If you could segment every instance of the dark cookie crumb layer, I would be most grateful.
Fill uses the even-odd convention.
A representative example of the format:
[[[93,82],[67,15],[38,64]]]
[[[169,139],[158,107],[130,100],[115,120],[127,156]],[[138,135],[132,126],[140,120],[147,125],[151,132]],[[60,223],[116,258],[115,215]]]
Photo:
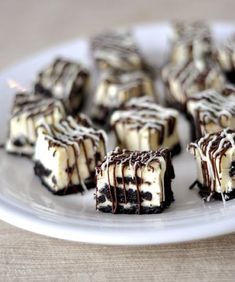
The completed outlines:
[[[83,193],[84,191],[84,189],[82,185],[81,184],[75,185],[70,185],[58,191],[54,191],[44,180],[43,177],[45,177],[51,174],[51,171],[45,168],[40,162],[36,162],[34,167],[34,171],[36,175],[40,177],[41,182],[49,191],[55,195],[62,196],[77,193]],[[93,179],[89,178],[87,178],[84,182],[85,185],[88,190],[94,188],[95,188],[95,183]]]
[[[188,188],[190,189],[194,189],[192,188],[197,187],[199,188],[199,192],[198,192],[201,197],[206,199],[210,198],[212,200],[218,200],[222,201],[223,199],[227,201],[235,198],[235,189],[228,193],[223,193],[223,197],[221,194],[222,193],[215,192],[211,192],[208,187],[207,187],[203,185],[198,181],[197,180]]]
[[[139,212],[139,208],[134,206],[130,208],[126,209],[121,206],[118,206],[117,208],[117,212],[115,213],[122,214],[157,214],[162,213],[162,212],[164,209],[164,207],[141,207],[140,211]],[[100,207],[99,210],[105,213],[112,213],[112,208],[111,206],[107,206],[105,207]]]

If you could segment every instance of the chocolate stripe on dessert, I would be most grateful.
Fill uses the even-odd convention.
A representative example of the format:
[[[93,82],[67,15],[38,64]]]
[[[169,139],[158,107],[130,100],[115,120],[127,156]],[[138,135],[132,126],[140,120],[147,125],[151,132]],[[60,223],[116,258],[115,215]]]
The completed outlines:
[[[133,70],[142,69],[145,65],[145,64],[141,55],[132,36],[131,32],[124,30],[115,30],[99,34],[91,39],[91,47],[94,57],[101,69],[108,69],[108,68],[120,70]]]
[[[185,106],[186,99],[193,94],[204,90],[210,88],[214,88],[220,92],[223,86],[224,86],[225,80],[224,76],[220,69],[216,64],[209,60],[205,62],[200,61],[196,62],[192,61],[182,64],[174,65],[176,64],[170,64],[165,67],[162,72],[162,77],[167,87],[168,91],[168,99],[171,100],[174,105],[174,101],[181,104],[181,108]]]
[[[225,72],[227,79],[233,83],[235,82],[235,34],[233,34],[228,40],[224,42],[222,46],[218,47],[215,53],[215,56],[223,71]]]
[[[127,56],[131,53],[137,53],[138,55],[138,49],[136,45],[135,45],[130,31],[121,31],[115,30],[117,31],[112,31],[104,33],[99,34],[91,39],[91,46],[93,50],[101,49],[101,50],[105,49],[111,52],[112,53],[119,53],[117,54],[124,58]]]
[[[71,147],[73,151],[74,157],[74,163],[72,167],[69,163],[69,158],[67,154],[67,167],[66,171],[69,179],[69,183],[68,186],[72,186],[72,173],[75,169],[79,178],[79,182],[83,187],[85,191],[86,189],[84,183],[80,175],[80,169],[77,160],[82,149],[84,153],[86,169],[91,177],[94,173],[94,171],[91,171],[90,159],[88,159],[88,152],[85,143],[86,140],[90,140],[92,142],[92,146],[94,153],[94,160],[96,165],[100,161],[100,157],[97,153],[98,146],[100,141],[102,141],[105,147],[106,141],[106,137],[105,133],[101,130],[95,130],[90,127],[85,127],[81,125],[77,124],[76,120],[69,116],[65,119],[60,121],[58,124],[50,126],[46,124],[41,124],[38,129],[43,133],[45,140],[48,140],[49,145],[48,149],[55,147],[54,156],[57,152],[57,147],[64,147],[67,151]]]
[[[206,127],[212,122],[215,126],[210,130],[215,130],[218,126],[222,129],[228,127],[233,128],[233,124],[232,119],[235,118],[235,92],[230,91],[229,96],[226,88],[221,94],[214,90],[210,89],[196,94],[188,98],[187,103],[187,108],[189,113],[193,116],[197,134],[199,137],[207,133],[213,133],[207,131],[211,129]],[[221,95],[225,92],[226,96]]]
[[[43,98],[40,96],[36,96],[25,94],[17,94],[15,98],[14,106],[12,110],[12,116],[15,117],[20,115],[25,112],[27,118],[31,118],[39,115],[46,116],[50,115],[54,112],[53,111],[57,110],[63,115],[65,115],[65,111],[63,106],[61,102],[60,101],[48,98],[47,99]]]
[[[173,40],[175,41],[185,36],[186,35],[191,35],[192,37],[195,35],[200,35],[201,37],[204,35],[211,35],[211,31],[209,27],[206,23],[201,21],[187,22],[180,21],[176,21],[172,23],[173,32],[172,33]]]
[[[230,129],[224,129],[223,131],[216,133],[206,135],[197,141],[189,144],[188,149],[195,157],[199,154],[198,157],[200,158],[202,167],[201,171],[202,173],[203,181],[202,185],[207,188],[212,192],[221,192],[222,195],[224,191],[216,191],[216,183],[218,183],[221,190],[221,180],[220,175],[222,171],[221,162],[222,158],[227,154],[230,148],[234,147],[235,143],[235,132]]]
[[[35,84],[36,84],[36,92],[38,91],[37,87],[41,87],[45,88],[45,90],[49,91],[51,95],[57,98],[64,98],[68,97],[73,90],[74,87],[79,88],[84,86],[84,82],[88,75],[88,72],[80,64],[65,60],[66,59],[57,58],[53,64],[38,74]]]
[[[140,215],[142,206],[141,203],[143,199],[143,193],[141,193],[139,186],[142,180],[138,175],[138,171],[141,176],[143,168],[147,168],[153,172],[155,168],[153,167],[153,163],[159,163],[159,169],[163,172],[161,180],[161,196],[160,203],[165,202],[167,197],[168,206],[172,200],[172,191],[169,197],[169,192],[166,187],[168,184],[164,173],[170,173],[166,177],[170,179],[174,178],[174,173],[170,158],[170,152],[166,149],[161,149],[157,151],[141,151],[143,152],[135,151],[122,150],[117,147],[114,151],[110,152],[105,158],[102,164],[96,168],[96,175],[103,175],[104,171],[108,172],[107,173],[107,184],[109,193],[108,197],[112,204],[112,212],[115,213],[117,212],[120,203],[128,203],[129,195],[129,190],[131,189],[126,190],[126,178],[124,174],[124,170],[129,168],[133,173],[132,177],[137,191],[135,203],[136,203],[136,210]],[[119,196],[118,198],[120,185],[124,194],[124,198],[120,201]],[[118,168],[121,166],[121,179],[118,180],[116,173]],[[98,181],[97,183],[96,190],[98,194]],[[97,201],[98,204],[98,198]]]
[[[94,107],[92,115],[95,120],[101,122],[99,123],[107,124],[107,120],[109,120],[109,117],[112,112],[128,100],[133,97],[138,97],[146,95],[151,96],[154,94],[154,88],[152,79],[142,71],[135,71],[128,73],[121,73],[105,72],[101,77],[96,90],[94,100]]]
[[[113,120],[114,120],[112,125],[115,131],[116,136],[118,136],[115,125],[119,122],[123,123],[123,127],[124,126],[130,129],[135,129],[142,130],[146,128],[149,132],[148,136],[150,139],[150,132],[153,128],[158,132],[159,136],[159,146],[163,143],[165,135],[167,136],[171,135],[175,125],[178,114],[177,112],[171,109],[164,108],[154,103],[153,97],[143,97],[141,98],[133,98],[123,106],[122,110],[115,112],[113,116]]]
[[[61,119],[65,117],[65,110],[63,105],[61,101],[50,98],[47,98],[36,95],[31,95],[27,93],[18,93],[15,97],[14,103],[11,112],[11,118],[9,121],[9,128],[8,139],[6,143],[6,149],[9,153],[13,153],[31,156],[33,154],[34,146],[35,141],[37,136],[36,129],[42,119],[43,120],[50,124],[58,122]]]

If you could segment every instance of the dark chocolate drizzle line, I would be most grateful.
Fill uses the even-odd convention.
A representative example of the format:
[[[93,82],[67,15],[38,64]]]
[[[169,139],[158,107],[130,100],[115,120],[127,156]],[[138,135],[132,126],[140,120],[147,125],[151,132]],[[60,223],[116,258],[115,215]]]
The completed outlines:
[[[193,95],[187,99],[187,103],[194,103],[195,107],[195,114],[193,114],[193,121],[195,125],[196,129],[196,137],[199,138],[203,135],[203,128],[206,129],[205,127],[208,123],[208,121],[221,125],[220,126],[222,130],[225,127],[222,123],[222,118],[229,120],[230,118],[235,116],[235,89],[229,89],[229,86],[225,86],[221,93],[215,91],[210,89]],[[226,96],[223,96],[223,93],[226,93]]]
[[[67,159],[67,167],[66,172],[68,176],[68,187],[72,187],[72,176],[75,169],[77,174],[79,183],[83,186],[83,181],[81,178],[78,161],[79,155],[78,151],[81,147],[83,150],[87,169],[89,173],[89,177],[93,177],[94,171],[91,171],[90,163],[88,157],[87,150],[85,144],[85,139],[90,139],[92,143],[94,151],[94,157],[95,165],[97,165],[99,161],[96,156],[97,153],[102,154],[98,150],[98,144],[99,140],[102,140],[103,147],[105,144],[103,133],[95,130],[90,127],[84,127],[76,123],[76,120],[70,117],[66,119],[60,121],[59,125],[51,125],[51,126],[44,124],[40,126],[44,129],[45,138],[48,139],[48,149],[52,147],[56,147],[65,146],[66,150],[68,150],[68,147],[71,146],[73,150],[74,156],[74,164],[70,168],[69,159]],[[66,194],[66,188],[65,191]]]
[[[135,163],[134,168],[135,182],[137,190],[137,200],[138,210],[138,214],[142,213],[141,212],[141,198],[139,186],[137,173],[138,171],[138,163]]]
[[[24,93],[18,93],[17,95],[16,93],[14,104],[12,110],[12,116],[20,118],[20,117],[22,113],[26,113],[26,115],[27,136],[30,136],[31,129],[31,125],[29,124],[32,124],[34,133],[36,136],[36,120],[40,118],[40,117],[44,117],[46,120],[47,116],[52,118],[52,122],[55,123],[55,119],[54,114],[56,109],[57,110],[61,113],[61,118],[63,118],[65,114],[65,111],[63,105],[58,101],[51,99],[47,99],[40,97],[31,95]],[[28,138],[25,138],[25,144],[33,145]],[[32,119],[32,123],[30,123],[29,120]]]
[[[219,168],[221,172],[221,164],[222,158],[226,153],[226,152],[232,145],[230,139],[226,136],[231,135],[231,139],[232,138],[233,138],[233,142],[235,142],[234,137],[232,136],[235,132],[235,131],[234,131],[230,129],[223,130],[223,131],[207,135],[198,140],[194,143],[190,143],[188,147],[189,151],[191,149],[193,150],[193,154],[196,155],[196,149],[201,150],[203,156],[206,156],[206,152],[210,142],[211,142],[210,149],[208,156],[209,160],[207,161],[210,162],[213,171],[214,179],[210,176],[209,169],[206,161],[201,160],[202,171],[203,181],[203,186],[208,187],[212,193],[216,191],[216,178],[219,184],[221,184],[221,179],[220,181],[219,173],[217,170],[216,162],[218,155],[219,157]],[[217,150],[220,145],[222,141],[223,143],[223,147],[218,151]],[[216,155],[214,155],[216,151],[217,151]]]
[[[162,115],[165,109],[155,104],[152,97],[142,97],[140,98],[131,100],[125,104],[123,106],[120,110],[120,116],[112,125],[113,130],[114,128],[115,135],[118,141],[118,144],[122,147],[127,147],[125,143],[125,137],[122,143],[119,137],[117,129],[117,124],[121,122],[124,133],[127,125],[133,126],[134,129],[135,127],[138,131],[142,129],[145,125],[149,123],[147,128],[148,134],[149,146],[151,143],[151,131],[153,130],[158,132],[158,146],[160,146],[164,143],[165,131],[168,136],[172,134],[176,124],[176,118],[170,114],[163,118]],[[139,143],[139,150],[141,147],[141,142],[140,137],[138,141]],[[130,115],[126,117],[126,113],[130,110]],[[157,149],[155,148],[149,148],[152,149]]]
[[[115,199],[113,197],[111,186],[110,178],[109,169],[109,165],[108,163],[107,172],[108,182],[108,186],[110,197],[112,204],[112,213],[114,213],[115,207]]]
[[[127,194],[125,180],[124,172],[125,168],[125,165],[123,165],[121,169],[122,173],[122,185],[124,192],[125,204],[127,204]]]
[[[117,190],[116,171],[116,162],[113,166],[113,174],[114,190],[114,208],[113,213],[116,213],[118,205]]]
[[[152,161],[160,163],[159,157],[163,157],[166,163],[166,171],[164,177],[164,181],[162,189],[162,192],[165,196],[165,200],[161,199],[161,206],[166,204],[167,206],[172,202],[173,198],[171,187],[171,181],[174,177],[174,170],[171,161],[170,153],[168,149],[160,149],[157,151],[135,151],[121,150],[117,148],[106,157],[102,164],[98,165],[96,169],[96,173],[102,175],[102,171],[107,170],[107,187],[109,192],[110,200],[112,204],[112,213],[118,213],[121,207],[120,203],[127,202],[127,193],[125,183],[126,180],[124,170],[126,166],[132,166],[134,174],[133,181],[136,187],[136,212],[141,215],[141,206],[142,198],[139,185],[140,185],[142,180],[138,176],[138,169],[147,166],[149,169],[154,170],[153,166],[149,165]],[[122,176],[118,183],[122,185],[121,189],[117,184],[116,173],[116,166],[120,164],[122,171]],[[117,195],[117,190],[122,189],[124,195],[124,199],[119,203],[120,196]],[[111,185],[110,176],[110,167],[113,166],[113,185]]]
[[[88,158],[86,147],[84,143],[84,140],[83,140],[79,143],[81,144],[83,149],[86,162],[87,169],[89,173],[90,176],[91,172],[91,171]]]
[[[82,183],[81,179],[80,172],[78,164],[78,158],[79,158],[77,150],[74,143],[73,145],[72,145],[72,146],[75,158],[75,165],[76,171],[78,178],[79,183]],[[77,144],[78,144],[79,147],[79,140]]]

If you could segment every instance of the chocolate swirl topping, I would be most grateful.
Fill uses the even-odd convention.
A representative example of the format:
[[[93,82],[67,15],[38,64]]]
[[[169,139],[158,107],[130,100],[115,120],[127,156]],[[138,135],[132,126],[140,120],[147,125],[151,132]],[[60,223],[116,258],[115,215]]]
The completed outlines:
[[[162,76],[163,80],[166,84],[166,86],[170,89],[171,95],[181,103],[185,104],[187,97],[188,97],[197,92],[199,92],[209,88],[216,88],[219,92],[224,85],[225,81],[224,76],[219,67],[219,66],[210,60],[208,60],[204,62],[200,62],[188,61],[187,63],[178,65],[170,64],[165,67],[162,72]],[[173,83],[178,86],[176,91],[176,85],[173,89]]]
[[[91,46],[94,51],[97,50],[103,50],[108,51],[112,53],[116,53],[118,55],[122,57],[127,57],[129,53],[130,54],[134,53],[138,54],[138,49],[136,45],[135,45],[132,37],[131,32],[123,30],[117,30],[113,31],[110,31],[99,34],[91,39]]]
[[[15,97],[14,104],[12,110],[12,114],[13,116],[17,116],[23,113],[25,113],[27,118],[31,118],[39,115],[44,116],[51,115],[56,108],[62,115],[65,115],[65,110],[62,103],[59,101],[52,98],[45,98],[38,95],[31,95],[28,93],[17,93]]]
[[[190,110],[190,106],[193,107],[193,115],[195,120],[195,124],[198,136],[204,135],[202,133],[207,131],[205,125],[211,123],[218,124],[221,128],[232,127],[231,120],[234,116],[235,119],[235,90],[233,93],[231,89],[226,88],[221,92],[226,94],[226,97],[216,91],[211,89],[203,91],[203,92],[195,94],[188,98],[187,103],[189,112]]]
[[[78,176],[79,182],[83,187],[85,191],[86,188],[82,179],[79,172],[79,168],[77,160],[80,154],[80,150],[84,150],[85,162],[86,166],[88,171],[89,171],[90,177],[94,177],[94,171],[91,167],[91,161],[88,157],[88,153],[87,148],[85,142],[88,138],[92,142],[92,146],[94,154],[94,159],[95,163],[94,168],[101,160],[102,154],[105,153],[106,147],[106,134],[101,130],[96,130],[88,126],[87,128],[87,121],[83,117],[79,117],[81,123],[86,125],[86,126],[77,123],[78,119],[76,120],[69,115],[66,119],[62,120],[56,125],[49,125],[45,123],[40,125],[38,129],[44,136],[45,140],[48,140],[49,145],[48,150],[51,148],[55,148],[54,157],[57,151],[57,147],[65,147],[63,148],[71,147],[73,151],[75,159],[74,166],[71,168],[69,164],[69,159],[67,159],[67,172],[69,180],[69,185],[72,185],[72,174],[75,169]],[[100,147],[100,142],[102,142],[101,145],[103,147]]]
[[[31,95],[28,93],[19,93],[16,94],[12,110],[11,111],[12,117],[9,123],[9,131],[8,136],[9,142],[11,142],[18,147],[24,146],[25,145],[29,145],[33,147],[37,135],[36,132],[38,124],[42,118],[49,123],[57,123],[61,119],[65,117],[65,110],[63,105],[61,101],[50,98],[46,98],[38,95]],[[25,122],[26,130],[17,140],[11,140],[11,136],[13,132],[11,132],[11,120],[14,119],[20,121],[22,117]]]
[[[220,174],[222,169],[221,164],[222,159],[227,153],[229,149],[235,147],[235,131],[227,128],[217,133],[208,134],[203,137],[195,142],[189,144],[187,150],[191,152],[196,158],[196,153],[197,151],[201,160],[203,179],[203,185],[207,187],[211,192],[215,192],[216,183],[219,183],[219,186],[221,186],[221,181]]]
[[[168,149],[160,149],[157,151],[131,151],[124,149],[123,150],[116,146],[116,149],[108,153],[104,160],[96,169],[96,175],[101,174],[102,176],[102,171],[107,170],[108,178],[108,187],[112,204],[112,212],[116,213],[118,206],[117,187],[116,172],[116,168],[119,164],[122,168],[122,187],[124,191],[124,198],[127,199],[127,192],[125,186],[125,178],[124,171],[127,166],[132,169],[134,173],[134,182],[136,186],[137,190],[137,201],[138,213],[141,214],[141,195],[139,187],[140,181],[138,175],[138,171],[146,167],[151,170],[154,171],[153,163],[156,162],[160,165],[160,169],[165,169],[168,173],[168,180],[164,179],[162,185],[163,185],[162,190],[162,202],[167,201],[169,205],[172,200],[172,193],[169,185],[168,189],[171,195],[166,195],[165,190],[165,180],[169,183],[174,177],[174,170],[171,161],[170,153]],[[114,183],[113,182],[114,188],[112,189],[110,178],[112,172]],[[97,186],[95,190],[98,190]],[[127,201],[124,202],[127,203]]]
[[[128,70],[141,69],[144,63],[141,55],[136,45],[132,36],[131,32],[124,30],[115,30],[99,34],[91,39],[91,48],[93,52],[94,57],[98,63],[100,62],[106,65],[106,67],[119,70]]]
[[[175,37],[176,37],[176,39],[183,37],[183,36],[191,34],[193,38],[193,36],[198,34],[201,35],[205,34],[206,35],[210,35],[211,32],[209,27],[205,22],[199,21],[190,22],[178,21],[174,21],[172,25]]]
[[[139,98],[133,98],[129,101],[118,111],[113,114],[113,123],[112,125],[115,131],[115,126],[117,122],[121,122],[130,129],[135,129],[140,130],[144,128],[148,129],[149,133],[153,129],[158,132],[159,140],[159,146],[163,143],[165,134],[167,136],[171,135],[175,127],[177,120],[178,116],[178,112],[172,109],[165,108],[155,103],[153,97],[141,97]],[[149,139],[151,134],[148,133]],[[118,136],[117,131],[115,136]],[[149,143],[150,145],[150,139]]]
[[[61,58],[57,58],[53,63],[43,69],[37,76],[35,80],[34,90],[36,94],[42,94],[46,96],[57,98],[62,100],[66,107],[68,111],[74,112],[81,105],[83,96],[86,89],[87,84],[89,77],[89,73],[81,64]]]

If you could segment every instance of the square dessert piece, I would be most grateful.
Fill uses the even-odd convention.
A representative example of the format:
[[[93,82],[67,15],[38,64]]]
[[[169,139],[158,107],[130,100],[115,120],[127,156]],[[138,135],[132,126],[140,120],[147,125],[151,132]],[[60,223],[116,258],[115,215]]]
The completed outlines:
[[[133,98],[129,101],[125,103],[123,107],[119,110],[114,112],[111,118],[111,125],[115,133],[117,140],[119,146],[130,150],[138,150],[143,151],[152,150],[156,150],[160,147],[169,148],[173,155],[180,152],[180,145],[178,133],[178,112],[175,110],[163,107],[155,103],[153,97],[142,97],[138,98]]]
[[[96,172],[97,185],[96,188],[96,198],[97,210],[104,212],[111,213],[142,214],[161,213],[164,209],[170,205],[173,200],[173,193],[171,189],[171,181],[174,177],[174,170],[172,164],[169,150],[165,149],[161,149],[157,151],[134,151],[122,150],[117,147],[114,151],[110,152],[105,158],[102,164],[97,167]]]
[[[171,58],[172,62],[176,64],[183,63],[192,60],[202,60],[207,57],[212,55],[212,37],[211,32],[209,27],[206,23],[202,22],[176,22],[172,24],[171,44],[172,42]]]
[[[235,34],[227,40],[224,44],[217,49],[216,53],[216,57],[219,63],[219,64],[229,80],[234,83],[235,81]]]
[[[212,88],[220,92],[224,86],[225,82],[225,78],[223,74],[218,65],[211,61],[203,62],[198,62],[191,61],[184,64],[174,65],[176,64],[170,64],[164,67],[162,71],[162,78],[165,85],[165,99],[167,103],[171,106],[176,108],[184,112],[186,111],[186,102],[188,97],[195,93],[200,92],[207,89]]]
[[[197,184],[200,190],[200,194],[208,201],[212,198],[218,199],[227,200],[231,199],[235,197],[235,131],[230,129],[225,129],[221,131],[216,133],[206,135],[194,143],[190,143],[188,147],[188,151],[194,155],[197,165],[197,179],[190,188],[193,188]]]
[[[41,119],[42,119],[49,124],[54,124],[58,122],[65,117],[65,110],[63,105],[61,101],[50,98],[45,98],[37,95],[31,95],[28,93],[17,93],[15,98],[11,113],[11,117],[9,123],[8,135],[8,139],[5,146],[7,152],[12,153],[29,156],[33,155],[34,149],[34,145],[36,141],[37,134],[36,129]]]
[[[142,71],[136,71],[138,72],[124,73],[115,74],[110,72],[103,74],[99,82],[95,93],[94,102],[94,107],[92,115],[94,120],[102,124],[107,124],[109,120],[109,116],[115,109],[119,108],[122,104],[128,100],[133,97],[137,97],[146,95],[150,96],[154,96],[154,88],[152,79]]]
[[[202,137],[208,133],[212,133],[220,131],[223,129],[228,127],[235,130],[235,87],[233,90],[228,96],[228,91],[233,89],[225,88],[224,91],[218,92],[212,89],[209,89],[199,93],[197,93],[188,98],[187,103],[187,111],[189,115],[192,122],[192,140]]]
[[[106,150],[106,136],[104,132],[100,130],[96,130],[90,127],[85,118],[74,119],[70,116],[55,125],[41,124],[37,131],[38,131],[38,136],[35,149],[34,159],[35,163],[34,170],[36,175],[38,175],[44,185],[53,193],[59,195],[63,195],[73,193],[86,191],[87,189],[95,187],[95,168],[104,157]]]
[[[91,51],[99,70],[103,70],[127,71],[133,71],[143,69],[144,63],[143,59],[136,45],[136,43],[130,31],[124,30],[114,30],[112,31],[108,31],[97,35],[91,39]]]
[[[51,63],[51,64],[40,71],[36,77],[35,82],[34,88],[36,94],[42,94],[46,96],[53,97],[62,100],[68,112],[76,113],[81,106],[84,99],[85,92],[86,92],[89,79],[89,73],[81,64],[61,58],[58,58]]]

